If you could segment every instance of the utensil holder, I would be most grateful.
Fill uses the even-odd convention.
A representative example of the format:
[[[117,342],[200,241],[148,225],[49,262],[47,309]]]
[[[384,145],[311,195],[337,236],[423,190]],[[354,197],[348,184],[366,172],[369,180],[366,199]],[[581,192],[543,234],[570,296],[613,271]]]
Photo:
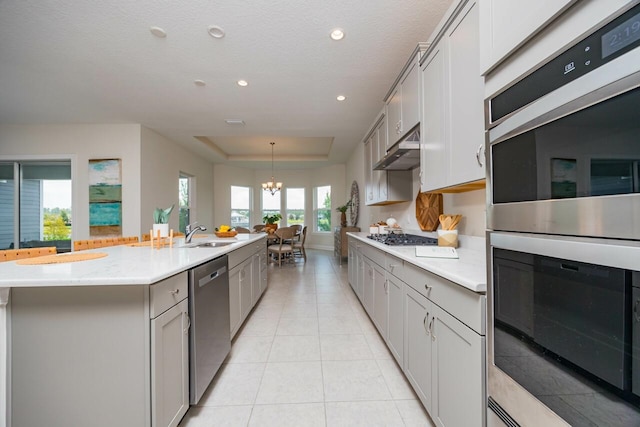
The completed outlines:
[[[437,230],[438,242],[438,246],[445,247],[452,247],[456,248],[458,245],[458,229],[450,230],[444,230],[440,229]]]

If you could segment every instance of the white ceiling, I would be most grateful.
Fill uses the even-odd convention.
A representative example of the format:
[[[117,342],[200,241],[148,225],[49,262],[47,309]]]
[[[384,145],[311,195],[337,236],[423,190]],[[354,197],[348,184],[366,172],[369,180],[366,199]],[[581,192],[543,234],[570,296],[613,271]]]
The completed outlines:
[[[418,42],[427,39],[453,0],[183,0],[0,0],[0,123],[17,124],[98,123],[140,123],[215,162],[225,161],[244,166],[260,168],[271,167],[271,141],[275,142],[276,167],[303,168],[345,162],[383,106],[382,100]],[[216,40],[206,32],[209,25],[222,26],[227,36]],[[329,31],[337,26],[344,29],[346,36],[340,43],[329,39]],[[167,38],[155,38],[148,29],[156,25],[166,30]],[[243,119],[246,125],[227,125],[224,119]],[[249,81],[249,87],[241,88],[235,83],[239,78]],[[206,87],[195,86],[195,79],[206,81]],[[348,98],[343,103],[335,100],[340,93]]]

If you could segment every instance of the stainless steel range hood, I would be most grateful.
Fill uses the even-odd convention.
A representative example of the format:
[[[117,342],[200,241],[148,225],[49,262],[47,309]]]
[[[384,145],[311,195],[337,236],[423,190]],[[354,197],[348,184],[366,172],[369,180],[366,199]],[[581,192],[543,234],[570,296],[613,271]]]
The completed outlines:
[[[420,129],[419,126],[407,134],[404,139],[395,144],[388,150],[386,155],[372,168],[375,170],[384,170],[388,171],[393,170],[410,170],[419,166],[420,162]]]

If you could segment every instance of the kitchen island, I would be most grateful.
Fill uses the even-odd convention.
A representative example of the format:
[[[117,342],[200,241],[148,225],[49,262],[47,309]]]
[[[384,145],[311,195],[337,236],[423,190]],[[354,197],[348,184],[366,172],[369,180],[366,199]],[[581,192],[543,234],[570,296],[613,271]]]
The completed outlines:
[[[1,426],[41,425],[56,426],[84,425],[101,426],[143,426],[176,425],[188,406],[188,349],[187,270],[228,253],[230,261],[239,264],[242,257],[253,259],[265,244],[265,234],[240,234],[226,247],[185,247],[183,239],[176,239],[174,247],[158,249],[124,245],[85,251],[107,253],[106,258],[61,264],[21,265],[11,262],[0,264],[0,421]],[[249,282],[248,292],[258,291],[248,301],[255,304],[264,288],[259,280],[256,287]],[[208,240],[225,240],[211,236]],[[194,239],[195,244],[206,239]]]

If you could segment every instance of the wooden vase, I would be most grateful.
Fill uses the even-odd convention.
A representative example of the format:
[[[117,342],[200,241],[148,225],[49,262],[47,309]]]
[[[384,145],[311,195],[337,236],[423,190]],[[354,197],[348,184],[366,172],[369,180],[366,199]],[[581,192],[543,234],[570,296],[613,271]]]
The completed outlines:
[[[265,231],[269,233],[272,233],[276,231],[278,227],[278,224],[276,223],[272,223],[274,224],[265,224]],[[272,231],[269,231],[270,230]]]

